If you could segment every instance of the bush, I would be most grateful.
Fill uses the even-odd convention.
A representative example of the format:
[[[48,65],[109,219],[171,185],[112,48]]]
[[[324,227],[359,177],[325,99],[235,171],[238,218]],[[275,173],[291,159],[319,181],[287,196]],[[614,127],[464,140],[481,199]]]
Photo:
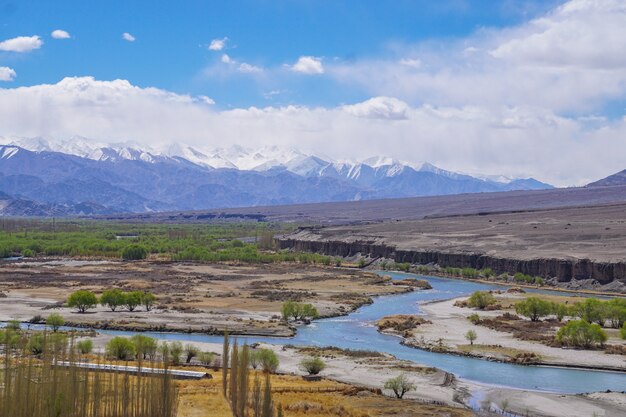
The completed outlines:
[[[384,388],[392,390],[398,399],[402,399],[405,394],[410,391],[416,389],[415,384],[411,383],[408,378],[404,373],[394,378],[387,380],[384,385]]]
[[[142,334],[137,334],[131,337],[131,341],[133,342],[135,349],[136,357],[139,359],[154,359],[155,357],[158,346],[156,339]]]
[[[303,320],[307,318],[317,318],[319,314],[316,308],[312,304],[308,304],[300,303],[292,301],[284,302],[281,308],[281,314],[285,320],[289,320],[289,318],[293,318],[295,320]]]
[[[109,307],[111,311],[115,311],[117,307],[125,305],[125,294],[121,290],[117,289],[108,289],[110,290],[105,290],[100,298],[100,303]]]
[[[529,297],[525,300],[517,303],[516,302],[515,309],[517,313],[529,318],[534,322],[539,321],[540,318],[551,314],[552,310],[552,306],[550,302],[541,299],[537,297]]]
[[[486,268],[482,270],[481,273],[485,278],[489,278],[495,275],[492,269],[490,268]]]
[[[200,352],[198,355],[198,360],[202,365],[206,366],[210,366],[213,362],[215,358],[215,354],[212,352]]]
[[[478,271],[476,269],[472,268],[463,268],[461,273],[463,277],[468,278],[477,278],[479,275]]]
[[[90,339],[87,339],[79,341],[76,344],[76,349],[82,354],[88,354],[92,352],[93,350],[93,341]]]
[[[52,313],[47,317],[46,321],[46,325],[50,326],[52,328],[53,332],[57,332],[59,328],[65,324],[65,321],[63,317],[58,313]]]
[[[85,290],[78,290],[70,295],[67,301],[68,307],[76,307],[80,313],[85,313],[87,309],[95,307],[98,303],[98,300],[95,294],[89,291]]]
[[[479,324],[481,320],[479,315],[476,313],[474,313],[469,316],[468,315],[468,319],[472,324],[476,325]]]
[[[468,300],[468,306],[473,308],[484,309],[488,306],[496,303],[496,299],[491,293],[483,291],[477,291],[472,294]]]
[[[107,356],[112,359],[123,360],[127,361],[132,359],[135,355],[135,346],[133,342],[129,339],[124,337],[117,336],[112,339],[106,344],[105,351]]]
[[[169,349],[170,357],[172,364],[176,365],[180,365],[181,356],[183,352],[183,346],[181,342],[175,341],[176,342],[172,342],[169,346]]]
[[[148,253],[147,249],[140,245],[136,244],[132,244],[122,249],[122,260],[141,260],[146,258]]]
[[[581,320],[574,320],[569,322],[558,331],[556,337],[558,341],[569,345],[589,348],[593,346],[598,342],[601,346],[607,339],[607,335],[598,324],[595,323],[591,324],[582,318]]]
[[[257,354],[260,366],[263,371],[267,373],[274,373],[278,368],[279,364],[279,360],[276,354],[272,350],[268,349],[259,349]]]
[[[605,304],[601,301],[595,298],[590,298],[583,301],[575,303],[573,307],[573,311],[574,315],[590,323],[596,323],[602,326],[604,323],[606,315],[606,309]]]
[[[300,368],[305,371],[310,375],[317,375],[326,368],[326,365],[322,359],[318,357],[312,357],[303,359],[300,363]]]

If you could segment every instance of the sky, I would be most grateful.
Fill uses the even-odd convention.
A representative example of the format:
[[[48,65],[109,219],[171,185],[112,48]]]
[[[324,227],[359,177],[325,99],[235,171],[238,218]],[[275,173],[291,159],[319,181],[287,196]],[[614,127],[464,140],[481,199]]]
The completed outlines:
[[[152,147],[181,142],[203,149],[236,145],[251,147],[279,145],[351,160],[383,155],[414,163],[425,161],[453,171],[535,178],[557,185],[581,185],[626,168],[626,3],[622,0],[534,0],[350,1],[332,0],[164,1],[0,1],[0,136],[86,137],[102,142],[130,141]]]

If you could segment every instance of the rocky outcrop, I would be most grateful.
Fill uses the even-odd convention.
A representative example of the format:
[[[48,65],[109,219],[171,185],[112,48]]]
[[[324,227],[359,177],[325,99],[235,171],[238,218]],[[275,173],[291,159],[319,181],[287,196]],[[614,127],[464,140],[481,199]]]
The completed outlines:
[[[277,245],[282,249],[293,249],[298,251],[315,252],[333,256],[350,257],[359,254],[373,258],[387,258],[399,263],[407,262],[413,264],[436,264],[441,266],[462,268],[467,267],[479,269],[490,268],[497,274],[505,273],[512,274],[519,272],[533,276],[538,276],[549,279],[554,278],[559,282],[568,282],[574,280],[595,280],[604,286],[616,280],[626,284],[626,262],[597,262],[587,259],[560,259],[556,258],[540,259],[520,259],[496,257],[479,253],[451,253],[440,251],[424,249],[418,249],[412,250],[400,249],[377,240],[358,240],[352,241],[317,239],[307,239],[296,234],[276,238]]]

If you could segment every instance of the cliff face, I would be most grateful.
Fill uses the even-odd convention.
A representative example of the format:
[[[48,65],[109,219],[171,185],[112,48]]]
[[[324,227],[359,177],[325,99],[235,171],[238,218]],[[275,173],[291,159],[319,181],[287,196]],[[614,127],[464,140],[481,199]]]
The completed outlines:
[[[626,284],[626,262],[595,262],[588,259],[561,259],[555,258],[539,259],[517,259],[497,257],[476,253],[451,253],[429,250],[399,250],[394,246],[375,240],[363,240],[349,241],[322,239],[309,239],[296,233],[275,239],[281,249],[294,249],[299,251],[314,252],[334,256],[349,257],[359,253],[374,258],[383,257],[391,259],[399,263],[406,262],[414,264],[437,264],[441,266],[462,268],[469,267],[478,269],[491,268],[496,274],[507,273],[512,274],[519,272],[533,276],[540,276],[546,278],[555,278],[560,282],[568,282],[572,280],[582,280],[593,279],[604,285],[616,280]]]

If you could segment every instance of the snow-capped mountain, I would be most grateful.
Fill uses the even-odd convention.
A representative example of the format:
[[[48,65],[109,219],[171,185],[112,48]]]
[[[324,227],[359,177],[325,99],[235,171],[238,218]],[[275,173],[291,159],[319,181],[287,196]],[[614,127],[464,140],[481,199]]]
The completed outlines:
[[[386,157],[376,157],[358,161],[340,161],[291,148],[267,147],[252,149],[237,146],[209,149],[180,144],[150,148],[130,142],[111,144],[99,143],[80,137],[58,140],[40,138],[0,138],[0,191],[12,197],[65,207],[85,207],[98,211],[140,211],[193,209],[367,199],[548,188],[552,187],[533,179],[480,178],[444,170],[428,163],[413,164]]]

